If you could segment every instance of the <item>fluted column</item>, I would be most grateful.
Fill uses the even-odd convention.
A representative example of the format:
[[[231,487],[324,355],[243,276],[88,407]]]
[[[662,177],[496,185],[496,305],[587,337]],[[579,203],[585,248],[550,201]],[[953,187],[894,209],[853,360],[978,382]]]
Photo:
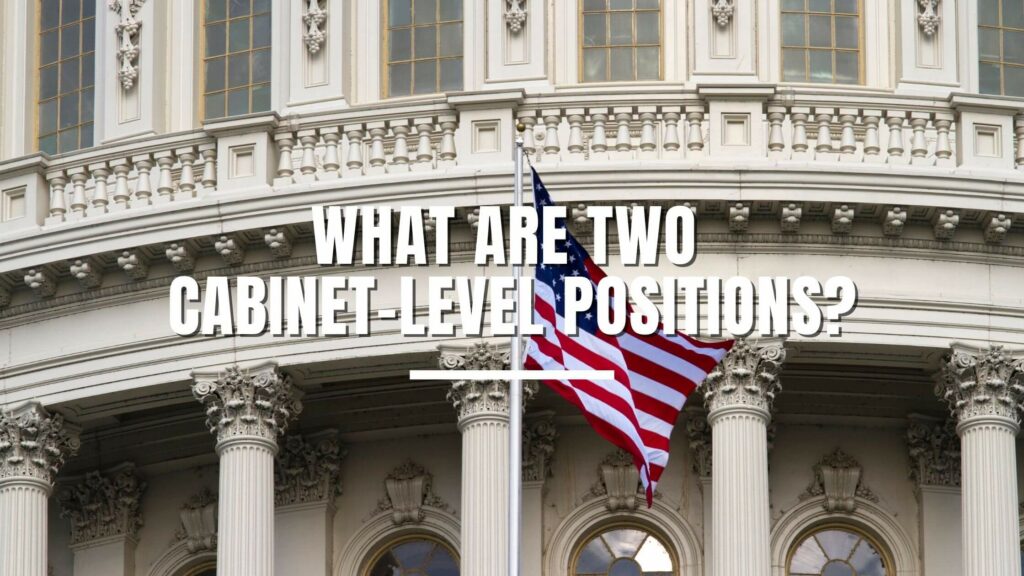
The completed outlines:
[[[274,576],[274,458],[278,449],[277,436],[285,431],[288,423],[302,409],[289,378],[277,371],[276,363],[269,362],[249,369],[234,366],[221,373],[194,372],[193,395],[206,406],[207,426],[217,439],[216,449],[220,459],[218,506],[218,539],[217,574],[221,576]]]
[[[462,436],[461,554],[460,573],[464,576],[508,576],[508,549],[509,419],[508,382],[503,380],[482,381],[460,380],[456,371],[448,395],[458,414],[458,426]],[[469,348],[441,348],[440,367],[452,370],[500,370],[509,368],[509,348],[478,344]],[[536,386],[524,384],[524,400],[531,395]]]
[[[704,385],[705,401],[709,410],[708,421],[712,430],[712,547],[711,562],[713,576],[768,576],[770,568],[769,539],[768,449],[767,430],[774,396],[780,389],[778,375],[785,357],[785,351],[779,342],[754,344],[740,338],[725,358],[708,377]]]
[[[39,403],[31,402],[23,404],[12,411],[0,414],[0,576],[46,576],[48,565],[48,501],[55,477],[67,457],[74,455],[79,447],[76,434],[68,429],[60,415],[49,415]]]
[[[1011,354],[997,346],[983,350],[954,345],[937,375],[937,393],[949,403],[961,441],[962,463],[963,576],[1021,576],[1018,518],[1015,440],[1020,424],[1019,408],[1024,395],[1024,354]]]

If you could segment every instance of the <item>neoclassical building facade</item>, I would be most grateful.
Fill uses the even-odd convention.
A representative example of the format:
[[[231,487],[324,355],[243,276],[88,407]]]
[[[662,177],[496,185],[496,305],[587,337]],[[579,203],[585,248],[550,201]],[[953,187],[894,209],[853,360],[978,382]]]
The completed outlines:
[[[572,208],[574,234],[588,242],[588,204],[688,205],[698,216],[698,259],[684,270],[661,261],[644,275],[852,277],[860,289],[857,309],[842,318],[842,335],[741,340],[682,415],[653,505],[646,508],[631,463],[597,436],[571,407],[543,387],[529,395],[525,414],[521,561],[524,576],[1017,576],[1021,569],[1019,426],[1024,370],[1024,4],[1001,0],[27,0],[0,3],[0,535],[0,576],[505,576],[508,460],[507,384],[460,380],[460,370],[504,368],[508,354],[502,339],[401,338],[398,320],[373,320],[371,337],[176,336],[168,326],[168,288],[175,277],[372,274],[387,288],[406,276],[502,274],[473,264],[471,253],[479,206],[511,204],[513,140],[518,133],[556,201]],[[455,206],[451,266],[319,267],[308,207],[320,205]],[[450,383],[411,382],[409,369],[450,369]],[[374,309],[398,308],[398,290],[375,293]],[[616,263],[608,271],[628,278],[642,272]]]

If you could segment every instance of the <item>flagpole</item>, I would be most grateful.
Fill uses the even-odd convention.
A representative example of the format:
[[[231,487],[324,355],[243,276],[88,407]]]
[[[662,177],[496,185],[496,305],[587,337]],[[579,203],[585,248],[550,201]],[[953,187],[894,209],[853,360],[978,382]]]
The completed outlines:
[[[509,492],[508,496],[509,514],[508,537],[508,576],[519,576],[519,555],[521,528],[521,449],[522,427],[522,380],[513,377],[509,384]],[[521,346],[519,286],[522,270],[522,265],[517,263],[513,265],[514,289],[514,296],[517,307],[515,319],[515,333],[512,339],[510,357],[511,370],[522,370]],[[524,155],[523,138],[518,135],[515,142],[515,154],[514,205],[518,207],[523,206],[523,159]],[[520,133],[526,128],[520,123],[517,127]]]

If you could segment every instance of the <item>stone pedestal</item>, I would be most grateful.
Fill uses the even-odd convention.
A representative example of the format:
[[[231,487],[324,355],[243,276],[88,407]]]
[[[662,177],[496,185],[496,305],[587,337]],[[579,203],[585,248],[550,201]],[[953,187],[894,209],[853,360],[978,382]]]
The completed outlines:
[[[55,477],[67,457],[76,454],[78,447],[78,441],[74,431],[69,431],[60,415],[49,415],[39,403],[29,402],[0,415],[0,576],[46,576],[48,567],[48,500]]]
[[[713,576],[768,576],[770,569],[769,540],[770,536],[767,427],[773,400],[780,387],[778,375],[786,354],[780,343],[753,345],[739,339],[724,360],[708,377],[704,385],[705,400],[709,411],[708,420],[712,430],[712,547],[711,562]]]
[[[218,539],[217,574],[223,576],[274,576],[274,458],[277,451],[277,437],[301,408],[289,379],[278,372],[275,363],[266,363],[244,370],[235,365],[220,373],[194,372],[193,395],[206,406],[207,425],[217,438],[216,450],[220,458],[218,505]]]
[[[1018,407],[1024,397],[1024,355],[1008,353],[1000,347],[981,350],[955,345],[937,375],[937,391],[949,404],[956,419],[962,454],[963,576],[1021,576],[1018,510],[1017,473],[1015,443],[1020,421]]]

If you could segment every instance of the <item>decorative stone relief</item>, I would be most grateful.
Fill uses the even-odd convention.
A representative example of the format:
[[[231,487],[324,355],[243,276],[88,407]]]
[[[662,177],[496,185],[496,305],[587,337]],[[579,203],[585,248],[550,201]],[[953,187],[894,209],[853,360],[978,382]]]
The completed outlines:
[[[912,419],[908,424],[907,435],[908,450],[911,463],[910,477],[917,484],[923,486],[944,486],[957,487],[961,485],[961,456],[960,439],[956,432],[954,421],[950,420],[938,423]]]
[[[243,370],[233,365],[214,379],[198,379],[192,386],[193,395],[206,407],[206,424],[211,432],[217,435],[218,442],[241,436],[254,436],[272,440],[285,431],[290,420],[301,412],[302,406],[289,377],[272,368],[265,368],[254,371]]]
[[[423,507],[428,506],[454,513],[450,506],[432,492],[432,475],[424,468],[411,460],[407,460],[392,471],[385,479],[386,496],[380,500],[374,514],[390,510],[394,524],[420,523],[424,517]]]
[[[729,25],[734,15],[735,8],[732,0],[713,0],[711,7],[712,14],[717,24],[722,27],[725,27]]]
[[[920,6],[920,10],[917,17],[918,24],[922,32],[926,36],[932,36],[936,33],[941,20],[938,10],[939,0],[917,0]]]
[[[312,437],[304,438],[300,435],[290,435],[283,442],[276,457],[275,476],[275,501],[277,506],[314,502],[333,502],[334,497],[343,493],[340,481],[340,463],[347,453],[338,442],[336,432],[331,432],[318,438]]]
[[[138,71],[137,59],[139,55],[139,45],[138,36],[141,25],[141,19],[137,15],[145,0],[108,0],[108,7],[119,15],[120,19],[115,28],[119,44],[117,55],[120,65],[118,76],[120,82],[125,91],[132,89],[138,76]]]
[[[757,345],[753,345],[746,339],[739,337],[730,351],[708,376],[703,387],[706,407],[712,412],[728,406],[743,405],[770,411],[776,394],[782,389],[778,377],[787,353],[780,342]]]
[[[505,7],[504,18],[510,32],[516,34],[520,32],[526,23],[528,12],[527,0],[505,0]]]
[[[125,250],[117,259],[117,264],[131,280],[142,280],[146,278],[148,274],[148,259],[137,250]]]
[[[883,234],[892,237],[902,235],[907,219],[907,212],[902,208],[897,206],[891,208],[884,213],[883,218]]]
[[[99,287],[102,281],[102,267],[93,260],[87,258],[85,259],[77,259],[71,262],[69,266],[69,272],[71,276],[75,278],[84,289],[91,289]]]
[[[729,207],[729,231],[736,233],[742,233],[747,231],[749,227],[750,213],[750,206],[741,202],[739,202]]]
[[[308,0],[307,10],[303,16],[303,21],[306,27],[306,31],[303,36],[304,41],[310,54],[317,54],[321,49],[326,37],[326,33],[324,26],[327,19],[327,11],[325,7],[321,5],[322,0]]]
[[[231,235],[221,235],[215,240],[214,245],[215,251],[221,256],[225,263],[232,266],[237,265],[242,263],[245,257],[245,245],[241,240]]]
[[[24,284],[34,292],[36,296],[41,298],[50,297],[56,293],[57,287],[56,281],[51,273],[44,269],[34,268],[27,271],[24,276]]]
[[[6,478],[19,477],[31,477],[52,485],[58,471],[63,465],[67,457],[76,455],[80,444],[76,433],[68,428],[61,414],[49,415],[39,403],[31,402],[20,406],[14,410],[0,413],[0,481]]]
[[[547,414],[532,421],[528,421],[523,431],[522,450],[522,481],[527,482],[543,482],[551,475],[550,462],[554,452],[557,433],[551,414]]]
[[[855,214],[853,208],[844,204],[835,209],[832,216],[831,229],[834,234],[848,234],[851,232]]]
[[[10,305],[11,299],[11,293],[10,289],[5,286],[0,285],[0,308],[4,308]]]
[[[700,410],[687,411],[686,427],[691,454],[693,470],[700,477],[710,477],[712,473],[712,436],[711,428],[707,421],[707,412]]]
[[[936,239],[945,240],[951,239],[954,237],[960,218],[956,211],[950,209],[938,211],[933,222],[934,235]]]
[[[192,271],[195,265],[195,259],[193,252],[187,244],[183,242],[173,242],[168,244],[165,250],[165,256],[178,272],[183,273],[188,273]]]
[[[138,530],[143,524],[140,506],[141,497],[146,486],[137,475],[134,464],[126,463],[106,473],[95,471],[88,473],[83,480],[62,490],[58,498],[61,505],[61,516],[71,522],[71,545],[109,537],[124,536],[134,540],[138,534]]]
[[[1004,214],[993,215],[985,227],[985,240],[990,243],[998,244],[1003,242],[1012,226],[1012,221],[1011,217]]]
[[[861,498],[876,503],[880,500],[862,482],[862,468],[858,462],[849,455],[838,448],[826,456],[814,466],[814,478],[802,498],[825,496],[823,507],[827,512],[853,513],[857,505],[856,498]]]
[[[459,420],[478,413],[488,412],[507,413],[509,409],[508,402],[508,382],[504,380],[455,380],[446,395],[457,411]],[[509,351],[483,343],[478,343],[467,349],[443,349],[440,355],[439,364],[442,369],[453,370],[507,370],[510,362]],[[523,382],[523,403],[536,392],[536,382]],[[457,379],[457,372],[452,375]]]
[[[266,230],[264,236],[264,240],[274,257],[279,258],[286,258],[292,255],[293,245],[290,233],[284,228],[271,228]]]
[[[606,498],[605,505],[609,511],[636,510],[643,497],[639,474],[631,455],[622,450],[616,450],[605,457],[598,467],[598,479],[585,496],[584,500],[602,497]]]
[[[785,233],[795,233],[799,231],[803,210],[801,205],[796,203],[790,203],[781,207],[781,230]]]
[[[176,534],[177,540],[186,542],[187,549],[191,553],[207,550],[216,550],[217,544],[217,497],[209,489],[205,489],[194,496],[181,508],[180,513],[181,526]]]
[[[987,349],[973,349],[955,345],[944,360],[936,377],[936,393],[948,403],[953,416],[960,422],[978,417],[1002,417],[1020,423],[1019,411],[1024,394],[1024,353],[1011,354],[998,345]]]

